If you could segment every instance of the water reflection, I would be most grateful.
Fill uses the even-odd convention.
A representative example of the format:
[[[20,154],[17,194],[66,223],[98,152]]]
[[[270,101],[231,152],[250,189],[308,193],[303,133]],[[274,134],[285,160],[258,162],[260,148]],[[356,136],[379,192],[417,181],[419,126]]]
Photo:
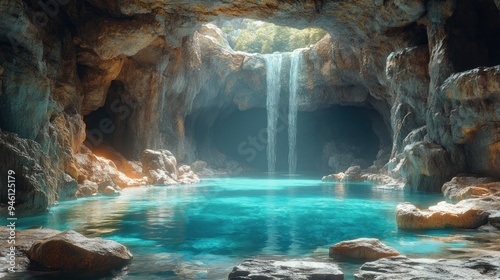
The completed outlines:
[[[150,187],[126,189],[121,196],[109,198],[91,198],[63,203],[53,208],[49,214],[23,219],[24,227],[39,225],[62,230],[73,229],[87,235],[112,239],[125,244],[134,253],[134,261],[120,277],[127,279],[221,279],[226,278],[232,266],[244,258],[260,255],[275,255],[298,256],[312,254],[319,248],[325,248],[339,241],[363,237],[378,238],[404,253],[425,254],[442,249],[442,242],[429,237],[425,232],[416,234],[398,231],[394,219],[394,209],[398,202],[405,200],[423,204],[433,203],[440,197],[429,195],[417,195],[409,196],[401,192],[374,188],[367,184],[349,184],[323,183],[317,180],[272,178],[253,179],[249,178],[206,179],[203,183],[193,186]],[[451,231],[445,231],[431,236],[447,236]],[[447,242],[454,247],[458,242]]]

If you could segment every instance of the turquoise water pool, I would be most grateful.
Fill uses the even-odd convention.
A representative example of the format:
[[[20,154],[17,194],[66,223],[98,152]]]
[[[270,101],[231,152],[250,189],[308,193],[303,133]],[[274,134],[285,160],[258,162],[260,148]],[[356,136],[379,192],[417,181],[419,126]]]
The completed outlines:
[[[406,194],[400,191],[375,188],[369,184],[324,183],[316,179],[276,177],[272,178],[223,178],[206,179],[200,184],[188,186],[146,187],[125,189],[120,197],[94,197],[65,202],[51,209],[50,213],[22,219],[18,224],[23,228],[42,226],[60,230],[73,229],[85,235],[115,240],[127,246],[134,255],[133,263],[114,278],[121,279],[226,279],[233,266],[245,258],[258,256],[315,257],[327,257],[329,246],[340,241],[363,237],[377,238],[405,254],[424,256],[442,251],[447,246],[459,247],[465,245],[458,242],[443,243],[436,238],[456,234],[452,231],[431,231],[414,233],[398,231],[394,216],[395,206],[402,201],[409,201],[422,207],[426,207],[442,200],[442,196],[425,194]]]

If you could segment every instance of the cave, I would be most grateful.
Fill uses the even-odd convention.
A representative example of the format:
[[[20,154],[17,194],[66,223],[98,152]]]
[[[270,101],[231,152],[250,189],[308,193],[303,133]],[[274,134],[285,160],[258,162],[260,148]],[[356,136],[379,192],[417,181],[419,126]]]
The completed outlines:
[[[362,168],[367,168],[373,164],[381,147],[381,142],[373,130],[372,118],[382,118],[375,110],[351,106],[337,106],[327,109],[321,109],[311,112],[299,112],[297,128],[298,133],[297,138],[298,164],[297,171],[301,173],[313,173],[330,172],[334,170],[343,171],[352,165],[360,164]],[[265,109],[251,109],[243,111],[236,110],[229,114],[225,114],[215,120],[207,136],[202,124],[198,129],[195,125],[195,143],[206,141],[213,143],[213,147],[231,159],[258,172],[266,172],[268,168],[266,159],[267,131],[267,118]],[[279,119],[277,145],[277,172],[288,172],[288,144],[287,115],[282,113]],[[341,165],[343,169],[328,166],[328,159],[331,155],[326,153],[339,152],[348,155],[349,162]],[[386,130],[384,136],[389,139],[389,135]],[[210,161],[210,157],[205,160]]]
[[[456,2],[456,10],[450,21],[449,26],[451,38],[450,39],[450,44],[460,45],[460,48],[453,48],[450,54],[455,68],[457,72],[468,70],[481,66],[492,66],[500,64],[500,39],[498,35],[500,32],[500,16],[493,0],[486,0],[472,1],[461,0]]]
[[[496,0],[462,0],[242,1],[158,1],[113,0],[57,1],[5,0],[0,3],[0,214],[7,219],[0,268],[7,279],[49,278],[122,279],[193,279],[316,278],[318,274],[330,279],[499,278],[498,250],[500,195],[500,2]]]

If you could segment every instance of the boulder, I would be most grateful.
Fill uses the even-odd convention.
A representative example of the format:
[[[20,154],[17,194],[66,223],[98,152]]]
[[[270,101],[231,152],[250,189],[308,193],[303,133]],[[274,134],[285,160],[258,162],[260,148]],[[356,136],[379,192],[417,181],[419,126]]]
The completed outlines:
[[[497,257],[486,257],[466,259],[462,260],[454,259],[450,260],[446,259],[410,259],[403,256],[396,256],[382,259],[372,262],[365,263],[355,275],[355,280],[391,280],[396,279],[400,280],[429,279],[438,280],[442,279],[453,280],[488,280],[499,279],[500,275],[500,259]]]
[[[494,178],[482,177],[479,178],[475,177],[461,176],[457,176],[450,181],[445,183],[442,187],[442,191],[445,197],[446,198],[453,201],[459,201],[464,199],[476,197],[480,197],[492,195],[496,195],[500,196],[500,182],[494,182]]]
[[[194,184],[200,182],[200,180],[198,176],[194,173],[190,166],[186,165],[182,165],[178,170],[178,181],[182,184]]]
[[[252,279],[256,280],[265,279],[275,279],[304,280],[309,279],[314,280],[343,280],[344,276],[337,265],[331,263],[317,262],[305,260],[285,260],[281,261],[275,260],[246,260],[241,264],[233,268],[233,270],[229,275],[228,280],[248,280]]]
[[[143,166],[143,172],[148,178],[148,183],[154,185],[166,185],[177,184],[177,161],[174,155],[170,151],[166,150],[162,150],[156,151],[147,149],[143,153],[141,158],[141,162]]]
[[[476,228],[487,223],[487,219],[490,211],[500,209],[500,197],[485,197],[481,198],[463,200],[454,205],[443,201],[434,206],[428,207],[430,209],[422,210],[407,202],[399,204],[396,209],[396,221],[400,229],[426,229],[449,228]]]
[[[329,252],[330,257],[347,258],[356,259],[366,261],[371,261],[376,260],[382,258],[400,255],[397,250],[384,244],[377,239],[373,238],[360,238],[358,239],[340,242],[330,247]]]
[[[27,256],[32,262],[51,270],[72,271],[84,270],[87,271],[109,271],[123,266],[130,262],[132,255],[126,247],[114,241],[99,239],[101,238],[88,238],[74,231],[65,231],[46,239],[36,241],[27,252]]]
[[[26,251],[28,251],[31,247],[35,241],[48,238],[58,234],[62,231],[44,228],[31,228],[33,229],[21,230],[16,230],[16,241],[15,245],[16,249],[16,271],[19,272],[28,269],[30,261],[26,255]],[[8,227],[4,226],[0,226],[0,238],[3,240],[8,240],[9,235],[11,231]],[[7,242],[2,242],[0,245],[0,250],[3,258],[7,254],[10,249],[12,245]],[[8,261],[2,261],[0,264],[0,277],[4,277],[3,272],[7,272],[10,265]]]
[[[160,150],[156,151],[152,150],[145,150],[141,158],[141,163],[142,161],[144,175],[148,176],[148,183],[154,185],[159,185],[188,184],[198,183],[200,181],[198,176],[192,171],[191,167],[187,165],[183,165],[177,169],[177,161],[174,155],[169,150]]]

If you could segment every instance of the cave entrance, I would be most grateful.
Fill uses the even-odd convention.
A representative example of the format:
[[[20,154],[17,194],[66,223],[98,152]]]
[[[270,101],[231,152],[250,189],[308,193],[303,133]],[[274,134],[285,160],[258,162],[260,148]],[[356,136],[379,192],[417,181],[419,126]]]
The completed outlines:
[[[384,131],[380,131],[380,126],[374,125],[383,121],[379,113],[373,109],[350,106],[335,106],[330,108],[322,109],[311,112],[299,112],[297,124],[297,173],[318,173],[343,171],[352,165],[360,165],[364,168],[371,166],[382,148],[390,145],[390,135],[382,124]],[[267,140],[267,113],[265,108],[256,108],[243,111],[235,110],[223,116],[216,117],[209,128],[200,122],[197,126],[199,132],[194,134],[198,147],[212,148],[223,154],[228,158],[234,160],[243,167],[247,167],[258,172],[264,172],[268,171],[266,150]],[[288,172],[288,139],[287,118],[286,114],[280,114],[276,142],[276,172]],[[210,145],[199,145],[203,142],[210,142]],[[201,158],[210,163],[211,158]],[[199,120],[208,119],[202,116]],[[211,151],[210,155],[217,154]],[[200,131],[204,127],[205,132]]]
[[[493,0],[477,0],[473,1],[463,0],[458,0],[456,4],[456,9],[449,23],[450,35],[450,44],[461,47],[449,47],[451,59],[456,71],[460,72],[483,66],[491,67],[500,64],[500,12]]]
[[[125,102],[124,86],[122,82],[114,80],[111,84],[109,88],[104,106],[103,106],[83,117],[86,125],[86,136],[85,145],[98,155],[105,150],[113,149],[119,152],[127,158],[132,158],[136,160],[137,156],[133,154],[132,131],[127,122],[133,112],[136,105],[132,102]]]

